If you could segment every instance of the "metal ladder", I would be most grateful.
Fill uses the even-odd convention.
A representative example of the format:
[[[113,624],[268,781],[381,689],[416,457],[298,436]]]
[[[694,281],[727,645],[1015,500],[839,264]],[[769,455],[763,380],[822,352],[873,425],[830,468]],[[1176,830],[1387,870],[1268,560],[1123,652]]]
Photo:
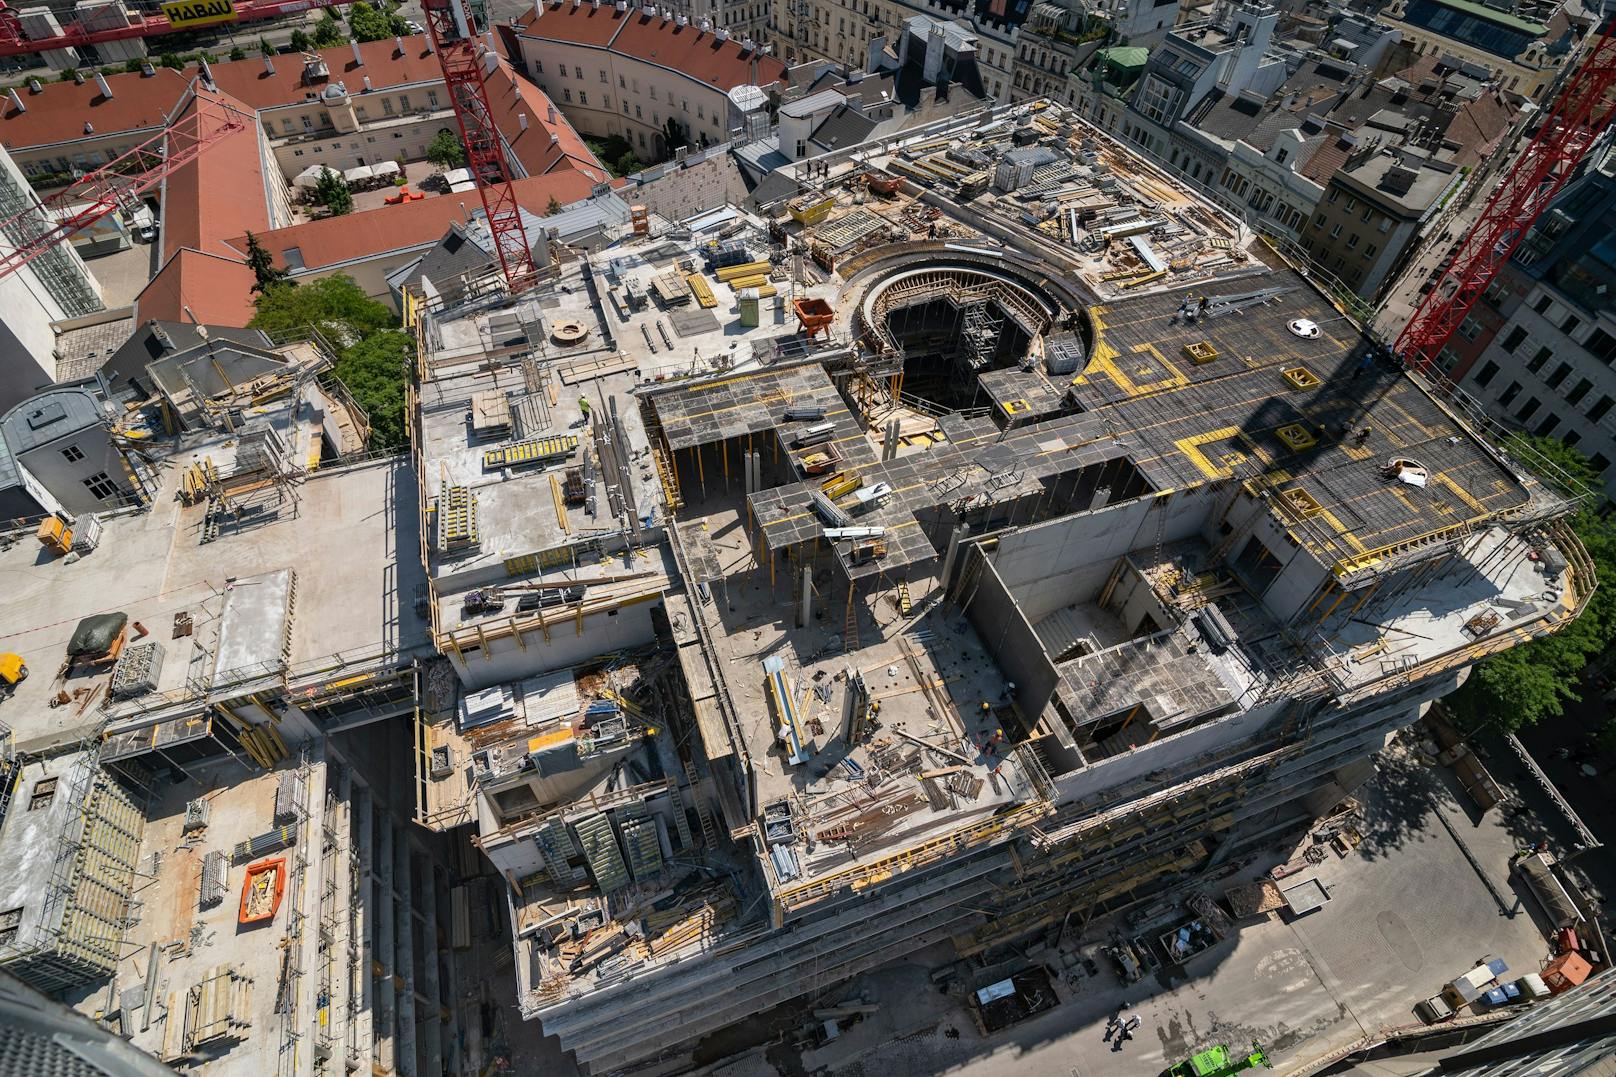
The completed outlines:
[[[684,769],[698,816],[705,843],[710,848],[716,849],[718,845],[716,829],[706,803],[698,788],[698,777],[693,762],[689,760],[684,760]]]

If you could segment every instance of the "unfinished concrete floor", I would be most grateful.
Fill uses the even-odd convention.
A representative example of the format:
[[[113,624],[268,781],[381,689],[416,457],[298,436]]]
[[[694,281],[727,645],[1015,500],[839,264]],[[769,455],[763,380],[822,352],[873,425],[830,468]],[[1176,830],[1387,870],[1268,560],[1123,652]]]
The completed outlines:
[[[1333,898],[1324,908],[1292,923],[1272,920],[1241,928],[1235,938],[1190,961],[1188,981],[1150,978],[1124,989],[1104,961],[1098,975],[1059,983],[1060,1006],[984,1040],[963,1005],[932,987],[922,966],[898,966],[824,994],[821,1006],[862,994],[882,1010],[829,1045],[802,1052],[788,1072],[860,1074],[941,1073],[987,1077],[1152,1077],[1201,1047],[1220,1042],[1241,1048],[1255,1039],[1271,1052],[1279,1073],[1346,1045],[1381,1027],[1414,1024],[1413,1005],[1484,956],[1502,957],[1518,975],[1537,970],[1548,949],[1533,906],[1511,888],[1507,864],[1517,841],[1497,817],[1476,820],[1448,770],[1427,765],[1396,746],[1381,755],[1377,777],[1360,794],[1368,817],[1363,844],[1345,859],[1331,856],[1317,868],[1287,881],[1319,878]],[[1143,1022],[1121,1053],[1102,1040],[1107,1018],[1125,1001]],[[724,1067],[726,1077],[784,1074],[779,1052],[760,1052]],[[1299,853],[1289,845],[1248,868],[1241,878]],[[1113,924],[1097,921],[1077,945],[1104,943]],[[1036,956],[1060,970],[1076,939],[1059,951]],[[1465,855],[1461,840],[1487,874],[1484,882]]]

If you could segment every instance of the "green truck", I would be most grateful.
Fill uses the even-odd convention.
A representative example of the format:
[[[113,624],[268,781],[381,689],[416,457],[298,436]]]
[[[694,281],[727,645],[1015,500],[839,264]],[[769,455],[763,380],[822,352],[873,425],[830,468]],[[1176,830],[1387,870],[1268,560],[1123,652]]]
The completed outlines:
[[[1258,1067],[1273,1068],[1269,1058],[1259,1045],[1253,1043],[1251,1052],[1243,1057],[1235,1055],[1227,1046],[1220,1044],[1198,1052],[1189,1059],[1172,1066],[1167,1072],[1167,1077],[1225,1077]]]

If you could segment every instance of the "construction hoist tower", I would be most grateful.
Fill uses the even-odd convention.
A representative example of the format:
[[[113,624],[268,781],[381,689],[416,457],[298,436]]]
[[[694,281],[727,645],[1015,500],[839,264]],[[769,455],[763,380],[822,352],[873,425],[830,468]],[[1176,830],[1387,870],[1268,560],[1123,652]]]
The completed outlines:
[[[465,0],[422,0],[425,19],[447,85],[471,171],[481,199],[498,260],[512,295],[533,286],[537,273],[510,181],[511,174],[499,131],[493,119],[487,92],[484,65],[497,62],[494,52],[477,38],[474,22]]]

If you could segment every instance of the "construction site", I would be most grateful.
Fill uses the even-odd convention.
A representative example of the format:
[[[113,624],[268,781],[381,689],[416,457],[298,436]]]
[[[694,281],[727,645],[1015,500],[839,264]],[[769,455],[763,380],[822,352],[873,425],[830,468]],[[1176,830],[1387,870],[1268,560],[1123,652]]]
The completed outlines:
[[[677,1070],[700,1058],[712,1033],[940,942],[969,957],[1068,922],[1073,929],[1148,898],[1199,902],[1198,878],[1334,809],[1367,776],[1366,760],[1484,656],[1568,624],[1593,591],[1592,563],[1562,521],[1573,505],[1367,338],[1311,284],[1230,219],[1057,105],[983,113],[792,166],[796,192],[756,209],[722,205],[677,221],[640,210],[599,249],[562,253],[528,295],[428,303],[423,311],[416,450],[424,595],[439,660],[417,718],[418,819],[433,830],[468,828],[507,890],[520,1008],[590,1072]]]
[[[403,307],[418,347],[408,393],[409,456],[367,453],[368,420],[333,374],[332,348],[318,333],[264,347],[215,341],[157,361],[105,434],[141,479],[139,504],[70,520],[57,513],[0,537],[7,615],[0,863],[0,963],[175,1068],[224,1073],[464,1073],[521,1060],[499,1011],[511,1006],[586,1072],[676,1072],[718,1058],[722,1031],[933,947],[980,962],[1054,926],[1074,934],[1141,903],[1207,916],[1207,880],[1255,849],[1334,813],[1373,770],[1368,760],[1485,656],[1558,630],[1580,614],[1597,582],[1567,518],[1577,495],[1372,342],[1320,290],[1233,220],[1059,105],[988,108],[786,167],[793,191],[764,205],[715,204],[676,220],[637,205],[588,248],[554,244],[452,290],[421,280]]]

